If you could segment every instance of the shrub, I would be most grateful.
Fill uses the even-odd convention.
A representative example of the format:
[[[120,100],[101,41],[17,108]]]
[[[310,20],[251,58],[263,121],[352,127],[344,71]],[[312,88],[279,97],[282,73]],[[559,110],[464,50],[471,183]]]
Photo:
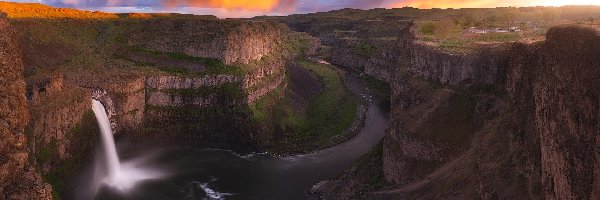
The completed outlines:
[[[423,24],[420,29],[422,34],[427,35],[433,35],[435,31],[436,28],[436,24],[433,22],[428,22],[424,24]]]

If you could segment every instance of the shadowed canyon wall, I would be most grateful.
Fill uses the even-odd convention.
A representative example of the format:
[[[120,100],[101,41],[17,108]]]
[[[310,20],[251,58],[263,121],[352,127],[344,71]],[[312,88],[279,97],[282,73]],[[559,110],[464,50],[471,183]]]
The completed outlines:
[[[0,13],[0,91],[2,91],[0,95],[0,140],[3,142],[0,146],[0,189],[1,199],[51,199],[51,190],[50,186],[42,181],[40,175],[28,164],[29,153],[27,149],[27,140],[24,129],[28,121],[28,114],[25,93],[25,83],[23,77],[23,63],[15,34],[7,19]]]
[[[600,121],[599,100],[600,82],[598,78],[600,74],[600,60],[597,56],[600,49],[600,36],[596,30],[579,27],[558,27],[550,30],[547,34],[547,40],[542,44],[527,46],[518,46],[519,52],[511,65],[508,78],[507,89],[512,96],[519,97],[525,92],[530,99],[519,103],[530,109],[527,118],[533,118],[535,123],[535,131],[527,134],[538,134],[541,153],[541,167],[544,196],[547,199],[596,199],[600,197],[600,163],[599,139]]]
[[[391,122],[388,134],[384,138],[382,150],[373,150],[381,153],[381,163],[382,179],[360,176],[365,173],[379,173],[364,168],[365,162],[358,162],[345,174],[331,184],[325,184],[323,195],[327,197],[345,198],[420,199],[593,199],[598,198],[598,150],[599,116],[598,82],[600,61],[597,57],[600,38],[596,30],[580,27],[554,27],[548,31],[546,41],[530,44],[509,44],[476,46],[468,53],[451,53],[417,42],[410,26],[399,33],[397,60],[390,61],[398,64],[389,81],[392,89]],[[378,156],[370,155],[362,159],[369,159],[375,164]]]

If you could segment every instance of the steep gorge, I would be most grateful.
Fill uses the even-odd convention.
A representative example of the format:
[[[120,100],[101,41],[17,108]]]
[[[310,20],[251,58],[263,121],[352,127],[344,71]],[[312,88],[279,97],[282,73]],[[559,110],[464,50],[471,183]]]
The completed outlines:
[[[599,100],[600,83],[598,79],[600,62],[597,58],[597,53],[600,49],[600,35],[596,30],[579,27],[557,27],[547,32],[547,40],[541,44],[523,47],[512,64],[508,76],[507,89],[511,95],[517,96],[526,92],[531,100],[518,102],[533,111],[525,117],[534,119],[535,131],[528,134],[536,134],[539,138],[542,186],[545,199],[596,199],[600,197],[599,172],[600,166],[599,137],[600,123]],[[522,84],[529,86],[519,88]]]
[[[108,109],[115,133],[120,137],[125,137],[136,143],[156,142],[160,144],[181,144],[207,147],[232,149],[244,152],[255,151],[269,134],[259,132],[248,106],[274,90],[286,88],[285,65],[297,55],[287,51],[283,39],[288,32],[274,23],[257,21],[202,19],[52,19],[7,19],[3,17],[2,22],[3,58],[9,59],[2,62],[7,71],[6,75],[21,81],[12,76],[26,76],[22,91],[15,89],[14,95],[23,95],[23,121],[30,114],[30,122],[22,121],[23,127],[15,125],[15,130],[22,129],[20,134],[8,135],[5,141],[14,140],[14,146],[3,148],[17,160],[8,162],[6,166],[6,180],[0,181],[6,198],[22,198],[17,195],[39,195],[35,193],[23,193],[34,189],[46,198],[57,198],[68,188],[69,178],[81,170],[97,145],[98,129],[91,109],[91,97],[99,93]],[[131,55],[142,56],[142,62]],[[23,46],[23,53],[16,46]],[[148,35],[155,39],[142,38]],[[85,12],[74,10],[75,14]],[[156,60],[162,61],[158,63],[150,63]],[[23,180],[17,178],[23,174]],[[61,11],[53,10],[48,13]]]
[[[25,95],[25,83],[23,77],[23,63],[14,30],[4,16],[0,15],[0,90],[2,91],[0,105],[0,139],[4,142],[0,146],[0,194],[2,199],[51,199],[51,190],[50,186],[42,181],[40,176],[28,162],[29,156],[30,155],[27,149],[27,139],[24,131],[29,117]]]
[[[391,123],[389,132],[384,139],[381,156],[383,180],[359,176],[367,171],[358,163],[348,172],[334,182],[338,185],[324,188],[324,196],[336,196],[340,198],[425,199],[443,198],[448,199],[594,199],[598,197],[598,93],[598,71],[599,61],[595,55],[600,49],[598,45],[600,37],[595,29],[572,27],[555,27],[548,31],[546,41],[530,44],[516,44],[475,48],[471,53],[455,54],[417,43],[410,26],[401,32],[398,42],[398,60],[390,61],[399,63],[390,82],[392,88]],[[342,195],[341,191],[349,191],[343,186],[350,183],[355,193]],[[378,189],[360,185],[357,181],[367,185],[378,183]]]

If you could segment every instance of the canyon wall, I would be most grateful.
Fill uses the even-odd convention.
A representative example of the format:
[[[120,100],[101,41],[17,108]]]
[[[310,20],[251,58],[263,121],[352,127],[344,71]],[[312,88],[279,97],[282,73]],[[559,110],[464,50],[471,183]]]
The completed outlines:
[[[339,39],[332,43],[332,49],[330,62],[335,65],[353,68],[383,81],[389,82],[397,64],[400,49],[399,49],[395,39],[375,39],[369,40],[347,39]]]
[[[216,58],[222,61],[226,64],[241,63],[246,64],[254,60],[257,60],[270,53],[279,42],[281,33],[277,24],[269,22],[232,20],[151,20],[146,22],[140,30],[134,30],[130,32],[129,46],[138,46],[155,51],[166,52],[180,53],[196,57]]]
[[[515,44],[508,49],[476,51],[477,56],[488,55],[478,59],[452,63],[438,62],[432,57],[409,53],[408,71],[399,70],[392,85],[394,94],[392,98],[392,122],[389,134],[384,140],[384,173],[387,181],[397,186],[393,197],[415,198],[425,196],[447,194],[448,190],[440,188],[439,184],[449,186],[461,182],[465,184],[452,186],[463,191],[449,196],[456,199],[476,197],[486,199],[502,198],[591,199],[597,198],[597,162],[598,104],[597,83],[599,61],[594,54],[600,49],[598,33],[594,30],[577,27],[556,27],[548,32],[546,41],[535,44]],[[432,64],[423,65],[413,60],[426,60]],[[447,173],[463,174],[463,177],[451,175]],[[439,86],[439,82],[450,86]],[[423,76],[427,81],[417,79]],[[446,73],[454,70],[458,73]]]
[[[23,77],[23,63],[17,43],[14,32],[6,18],[0,12],[0,104],[0,139],[2,143],[0,147],[0,199],[52,199],[50,185],[43,182],[41,177],[28,163],[29,154],[27,148],[27,141],[24,129],[28,120],[28,114],[25,93],[25,83]]]
[[[146,98],[146,104],[150,106],[178,106],[193,105],[202,107],[217,104],[215,96],[217,93],[206,92],[201,94],[200,90],[196,96],[175,93],[175,91],[182,90],[195,90],[210,87],[217,87],[226,84],[234,83],[239,81],[234,75],[219,75],[217,76],[211,76],[199,78],[191,78],[171,76],[158,76],[148,77],[145,82],[147,91]],[[231,102],[233,106],[237,102]]]
[[[382,178],[366,178],[360,174],[365,172],[364,163],[357,163],[344,175],[326,190],[324,196],[343,196],[357,198],[410,199],[597,199],[599,188],[599,111],[600,59],[596,56],[600,49],[600,36],[596,30],[580,27],[555,27],[548,31],[546,41],[530,44],[519,43],[476,47],[471,52],[455,54],[424,44],[418,43],[409,27],[400,33],[398,62],[390,82],[392,90],[390,129],[383,142],[382,153]],[[358,191],[351,194],[340,194],[349,191]],[[373,187],[372,183],[377,183],[379,189]]]
[[[337,39],[331,43],[332,47],[330,62],[336,65],[353,68],[386,82],[392,82],[398,66],[406,66],[402,69],[408,71],[434,82],[451,85],[495,84],[495,80],[501,80],[498,76],[502,74],[498,70],[505,66],[508,60],[508,51],[510,47],[506,44],[480,45],[473,47],[471,51],[466,53],[452,53],[424,43],[416,42],[414,26],[410,25],[403,28],[396,37],[364,39]]]
[[[13,172],[15,176],[26,173],[27,178],[42,176],[44,180],[52,185],[53,196],[59,195],[67,189],[67,178],[80,171],[96,148],[99,130],[90,105],[93,91],[104,91],[103,98],[112,102],[107,108],[111,115],[114,133],[135,143],[155,142],[163,144],[180,144],[248,151],[254,150],[257,132],[248,104],[255,102],[272,91],[286,86],[285,65],[289,58],[282,55],[281,29],[277,24],[257,21],[181,19],[136,20],[115,22],[88,20],[48,20],[10,19],[16,30],[10,33],[10,40],[15,39],[22,46],[25,72],[21,69],[18,73],[25,74],[27,88],[21,93],[26,94],[30,119],[22,136],[30,140],[28,144],[15,143],[26,153],[29,147],[29,159],[19,151],[19,159],[31,165],[22,166],[23,171]],[[167,59],[165,68],[131,60],[117,54],[129,51],[136,51],[157,59]],[[204,70],[180,72],[172,63],[201,64]],[[7,183],[13,187],[12,192],[27,185]],[[50,34],[39,34],[39,30],[46,30]],[[8,22],[3,18],[2,24],[8,26]],[[5,50],[10,53],[17,52],[10,49]]]
[[[538,135],[541,154],[541,162],[542,180],[545,199],[595,199],[600,198],[600,153],[598,149],[600,145],[600,112],[599,108],[600,76],[600,60],[597,55],[600,50],[600,36],[596,30],[579,27],[557,27],[548,31],[546,41],[540,45],[523,46],[511,65],[506,88],[513,97],[520,97],[523,93],[527,93],[529,100],[518,102],[522,106],[529,107],[533,112],[527,113],[535,125],[535,132],[529,133]]]

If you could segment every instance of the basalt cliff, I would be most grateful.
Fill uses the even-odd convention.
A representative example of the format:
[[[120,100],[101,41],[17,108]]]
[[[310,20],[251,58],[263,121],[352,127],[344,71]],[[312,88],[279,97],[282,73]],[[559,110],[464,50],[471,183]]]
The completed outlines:
[[[574,26],[561,26],[552,28],[547,32],[545,41],[526,44],[520,43],[484,45],[477,46],[467,53],[453,53],[419,42],[413,26],[407,26],[399,35],[394,47],[397,51],[391,63],[397,63],[396,68],[388,68],[386,77],[391,87],[391,124],[382,144],[351,167],[346,173],[335,180],[324,183],[319,190],[325,199],[568,199],[597,199],[599,194],[598,159],[599,118],[598,81],[600,61],[596,56],[600,48],[600,36],[596,29]],[[335,49],[331,59],[336,59]]]
[[[272,140],[274,134],[255,121],[250,105],[271,94],[287,88],[286,66],[300,56],[299,46],[288,45],[298,37],[292,37],[289,29],[276,23],[259,20],[222,20],[210,18],[133,18],[114,14],[54,8],[36,4],[20,4],[0,2],[2,15],[0,23],[2,48],[2,139],[2,173],[0,185],[4,199],[42,199],[59,198],[69,187],[69,178],[83,168],[97,146],[99,129],[91,108],[91,98],[98,99],[106,106],[116,137],[125,139],[133,144],[142,143],[193,145],[197,147],[233,149],[242,152],[256,151]]]
[[[451,30],[477,39],[438,38],[424,27],[443,24],[445,16],[482,15],[512,12],[517,8],[423,10],[410,8],[362,10],[349,9],[314,14],[222,20],[207,16],[165,16],[158,14],[116,14],[53,8],[36,4],[0,3],[0,27],[0,199],[59,199],[69,189],[70,177],[84,167],[97,147],[98,127],[91,109],[91,99],[100,100],[106,108],[117,139],[137,145],[187,145],[199,148],[222,148],[240,152],[272,151],[288,153],[288,145],[306,152],[329,146],[352,135],[336,136],[352,124],[354,130],[362,124],[356,100],[348,94],[340,71],[317,64],[305,58],[319,57],[362,78],[389,109],[389,126],[383,141],[334,180],[325,181],[314,187],[312,192],[324,199],[600,199],[600,35],[595,28],[574,25],[553,27],[527,40],[512,40],[518,33],[505,31],[501,35],[472,33],[480,30],[470,28]],[[526,16],[543,8],[519,8]],[[570,19],[572,10],[564,7],[564,17]],[[461,19],[449,23],[471,25]],[[525,23],[537,30],[538,22]]]
[[[28,142],[25,133],[25,127],[29,119],[25,94],[25,84],[23,76],[23,62],[20,53],[20,49],[15,36],[15,31],[4,16],[0,16],[0,89],[2,92],[0,106],[0,138],[3,142],[0,146],[0,195],[0,199],[51,199],[51,189],[49,184],[43,182],[41,177],[28,162],[30,154],[27,149]]]

